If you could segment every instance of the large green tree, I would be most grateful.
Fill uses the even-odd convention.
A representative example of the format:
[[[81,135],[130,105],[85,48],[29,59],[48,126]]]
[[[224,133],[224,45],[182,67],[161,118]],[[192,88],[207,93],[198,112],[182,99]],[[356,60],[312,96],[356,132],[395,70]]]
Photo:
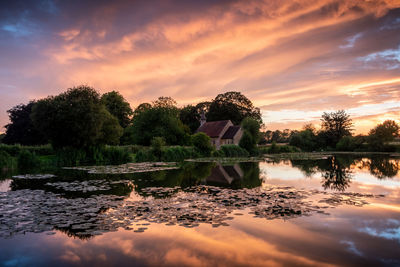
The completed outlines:
[[[115,117],[109,113],[104,104],[101,102],[100,95],[95,89],[87,86],[81,86],[72,88],[67,91],[56,96],[51,96],[38,101],[34,107],[32,113],[32,119],[35,127],[43,133],[51,142],[55,148],[69,147],[80,148],[87,148],[94,146],[105,144],[118,144],[120,136],[122,135],[122,128]]]
[[[224,120],[231,120],[235,124],[240,124],[245,117],[250,117],[256,120],[262,125],[262,121],[261,114],[259,108],[254,107],[251,101],[245,96],[239,92],[231,91],[223,94],[219,94],[211,103],[207,115],[207,120],[211,121]]]
[[[6,130],[6,133],[2,142],[8,144],[34,145],[38,145],[47,143],[47,140],[44,135],[39,132],[33,124],[30,116],[32,112],[32,109],[35,104],[35,101],[31,101],[27,104],[20,104],[14,107],[7,111],[9,115],[10,123],[5,126]]]
[[[185,132],[185,128],[183,124],[179,119],[178,109],[173,105],[163,103],[155,102],[153,106],[144,108],[139,112],[135,112],[132,123],[126,130],[128,136],[124,139],[124,143],[130,144],[149,145],[154,137],[163,137],[168,145],[181,145],[186,143],[188,138],[188,133]]]
[[[345,136],[351,136],[353,124],[352,120],[348,114],[343,110],[338,111],[329,113],[324,112],[321,119],[322,122],[321,127],[321,132],[320,136],[324,139],[326,145],[330,146],[334,148],[341,138]]]
[[[115,91],[111,91],[102,95],[101,98],[102,103],[104,104],[109,112],[118,119],[119,124],[124,128],[128,126],[131,121],[131,117],[133,114],[133,112],[129,104],[119,92]]]

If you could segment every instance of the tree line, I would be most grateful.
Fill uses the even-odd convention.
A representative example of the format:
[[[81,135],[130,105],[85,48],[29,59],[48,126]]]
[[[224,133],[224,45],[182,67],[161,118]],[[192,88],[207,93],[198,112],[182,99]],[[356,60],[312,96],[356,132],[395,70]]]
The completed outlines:
[[[399,136],[400,128],[399,124],[392,120],[387,120],[371,129],[367,135],[354,135],[354,125],[350,115],[343,110],[339,110],[331,113],[324,112],[321,118],[321,126],[319,131],[311,124],[306,124],[301,131],[292,131],[288,130],[280,131],[268,132],[263,133],[263,142],[277,142],[282,141],[291,145],[299,148],[304,151],[338,150],[339,151],[376,151],[391,152],[396,151],[396,147],[391,143]]]
[[[209,121],[230,119],[234,124],[240,124],[247,118],[247,123],[250,133],[255,131],[253,124],[260,125],[262,121],[260,110],[254,106],[250,100],[239,92],[228,92],[218,95],[210,101],[202,102],[195,105],[189,105],[179,108],[176,101],[170,97],[160,97],[150,103],[142,103],[133,109],[123,96],[118,91],[112,91],[102,95],[92,87],[86,86],[80,86],[69,89],[58,95],[31,101],[26,104],[20,104],[7,111],[11,122],[5,126],[6,132],[1,142],[7,144],[36,145],[51,143],[56,150],[67,147],[79,149],[105,145],[124,145],[133,144],[149,146],[156,137],[162,138],[166,145],[191,145],[193,135],[199,126],[201,113],[204,111]],[[249,145],[254,147],[259,137],[251,133]]]

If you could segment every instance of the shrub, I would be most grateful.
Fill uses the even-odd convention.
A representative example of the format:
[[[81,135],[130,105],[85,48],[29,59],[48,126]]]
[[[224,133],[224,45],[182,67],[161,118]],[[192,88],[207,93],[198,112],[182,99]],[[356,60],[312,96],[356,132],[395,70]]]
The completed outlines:
[[[86,158],[86,153],[84,150],[72,148],[64,148],[62,149],[58,149],[56,152],[56,162],[58,166],[77,166],[85,162]]]
[[[174,147],[170,147],[163,150],[162,155],[162,160],[165,161],[170,161],[177,162],[182,161],[185,159],[196,157],[198,156],[194,148],[189,148],[180,146],[176,146]]]
[[[214,157],[225,157],[225,153],[223,152],[222,148],[222,146],[220,150],[216,150],[212,151],[211,156]]]
[[[34,169],[40,167],[40,161],[38,157],[35,153],[31,153],[30,151],[26,150],[21,150],[17,158],[18,168],[22,170],[27,170]]]
[[[146,148],[143,148],[136,153],[135,157],[135,161],[138,162],[147,162],[156,161],[156,157],[152,154],[150,150]]]
[[[213,150],[213,146],[211,144],[211,138],[204,133],[200,132],[193,135],[192,136],[192,143],[196,150],[203,156],[210,156],[211,151]]]
[[[353,136],[346,136],[339,140],[339,141],[336,146],[336,150],[341,151],[351,151],[360,150],[365,140],[365,138],[361,136],[351,137]]]
[[[158,158],[158,160],[161,160],[162,152],[163,145],[164,147],[166,143],[165,140],[165,138],[161,137],[153,137],[153,138],[151,141],[151,151],[156,158]]]
[[[244,149],[248,151],[250,154],[254,153],[256,146],[255,148],[255,143],[253,138],[251,134],[246,130],[245,130],[241,139],[239,143],[239,146]]]
[[[0,150],[0,170],[4,168],[11,168],[11,167],[13,164],[13,158],[7,152]]]
[[[245,157],[249,156],[249,155],[248,151],[236,145],[222,145],[220,149],[225,157]]]
[[[132,159],[130,155],[127,151],[122,148],[112,146],[108,147],[108,146],[103,149],[102,153],[103,155],[103,159],[106,164],[114,164],[112,165],[119,164],[123,164],[132,161]]]
[[[49,155],[54,154],[54,150],[50,144],[46,145],[36,146],[22,146],[18,144],[14,145],[12,145],[0,144],[0,151],[4,151],[8,153],[11,156],[15,157],[24,149],[36,154],[37,155]]]

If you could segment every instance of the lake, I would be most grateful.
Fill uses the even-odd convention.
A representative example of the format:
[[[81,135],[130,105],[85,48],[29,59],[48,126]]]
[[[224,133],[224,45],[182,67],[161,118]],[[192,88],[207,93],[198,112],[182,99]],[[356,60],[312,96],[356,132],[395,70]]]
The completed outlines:
[[[0,263],[5,266],[199,266],[400,266],[400,159],[379,155],[359,156],[340,154],[305,160],[268,159],[258,162],[217,163],[213,162],[186,162],[179,168],[173,165],[153,164],[129,164],[117,167],[74,168],[3,174],[0,183]]]

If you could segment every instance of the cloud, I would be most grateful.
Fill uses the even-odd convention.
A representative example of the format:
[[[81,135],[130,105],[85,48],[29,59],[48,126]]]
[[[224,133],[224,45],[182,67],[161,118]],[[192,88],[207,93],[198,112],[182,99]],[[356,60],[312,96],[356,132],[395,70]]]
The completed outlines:
[[[385,83],[399,77],[398,48],[400,44],[400,28],[397,21],[400,11],[398,1],[341,1],[337,0],[283,1],[208,1],[173,1],[147,2],[115,1],[55,2],[47,0],[35,5],[25,1],[14,1],[0,11],[0,38],[4,40],[0,46],[0,56],[4,60],[0,68],[0,83],[11,84],[17,88],[11,93],[20,102],[26,102],[30,99],[58,93],[70,87],[84,83],[94,86],[102,92],[117,89],[135,106],[144,101],[148,102],[162,95],[170,95],[183,105],[213,98],[219,93],[230,90],[239,90],[261,107],[271,126],[283,124],[287,127],[297,127],[298,121],[293,124],[269,117],[269,113],[291,111],[321,113],[326,110],[349,109],[396,99],[400,90],[398,82]],[[26,34],[12,34],[12,30],[23,33],[23,27],[10,25],[36,25]],[[0,113],[18,103],[0,102]],[[5,118],[0,116],[0,124],[6,124]],[[384,108],[377,113],[385,113]]]

